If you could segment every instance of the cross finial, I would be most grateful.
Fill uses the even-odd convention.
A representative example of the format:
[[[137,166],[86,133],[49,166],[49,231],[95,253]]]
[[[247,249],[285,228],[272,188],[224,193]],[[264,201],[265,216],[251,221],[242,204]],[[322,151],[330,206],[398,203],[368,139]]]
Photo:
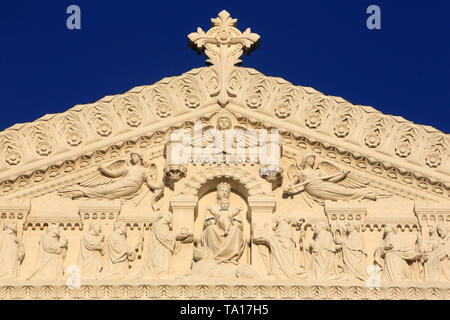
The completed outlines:
[[[192,46],[199,51],[204,52],[208,58],[207,62],[211,64],[217,76],[218,82],[218,89],[211,95],[217,98],[219,104],[223,107],[229,102],[230,97],[235,97],[229,88],[229,76],[236,64],[241,63],[240,59],[244,52],[248,54],[255,49],[260,38],[259,35],[251,32],[250,27],[243,32],[236,28],[237,19],[233,19],[227,11],[223,10],[216,18],[211,19],[212,23],[212,27],[206,33],[199,27],[195,33],[190,33],[188,37]]]

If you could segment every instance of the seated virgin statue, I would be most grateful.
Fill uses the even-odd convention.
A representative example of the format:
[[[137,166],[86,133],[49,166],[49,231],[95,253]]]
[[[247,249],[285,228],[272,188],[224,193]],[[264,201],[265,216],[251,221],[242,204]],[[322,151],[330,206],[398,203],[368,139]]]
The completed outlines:
[[[242,208],[237,209],[230,206],[228,198],[232,187],[227,183],[220,183],[217,188],[218,192],[219,204],[206,210],[212,215],[205,220],[205,227],[202,233],[202,237],[201,242],[202,246],[207,248],[217,263],[232,263],[237,265],[245,247],[245,243],[243,235],[243,226],[241,220],[234,218],[241,212]]]

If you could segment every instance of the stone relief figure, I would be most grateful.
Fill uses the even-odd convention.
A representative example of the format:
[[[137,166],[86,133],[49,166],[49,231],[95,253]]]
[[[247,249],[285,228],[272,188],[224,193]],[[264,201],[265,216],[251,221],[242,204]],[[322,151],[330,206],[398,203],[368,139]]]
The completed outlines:
[[[254,244],[263,244],[269,247],[270,256],[268,270],[268,275],[277,279],[305,279],[308,275],[306,271],[300,268],[299,263],[299,257],[293,233],[292,227],[293,219],[285,215],[278,217],[274,234],[271,238],[254,238]]]
[[[11,221],[5,223],[4,229],[0,234],[0,279],[13,279],[17,278],[20,264],[23,262],[25,255],[25,251],[23,245],[17,236],[17,223]]]
[[[306,202],[311,206],[313,200],[323,205],[325,200],[360,200],[364,199],[375,200],[380,197],[385,197],[389,195],[385,194],[379,194],[368,189],[369,181],[354,175],[349,171],[342,171],[333,164],[324,161],[319,164],[316,163],[316,155],[313,153],[306,153],[303,157],[301,164],[292,165],[288,171],[288,177],[289,183],[284,189],[284,195],[291,196],[300,193],[304,196]]]
[[[314,229],[313,240],[309,248],[311,260],[310,271],[315,280],[334,280],[339,278],[337,270],[336,247],[332,233],[328,229],[327,225],[323,222],[319,222],[314,225]]]
[[[299,256],[300,264],[299,262],[300,268],[309,273],[310,272],[311,260],[310,254],[311,254],[310,250],[310,245],[311,244],[306,241],[306,220],[303,218],[301,218],[297,221],[296,226],[296,230],[299,231],[299,250],[300,254]]]
[[[25,280],[59,280],[63,278],[64,268],[63,264],[68,248],[68,239],[61,238],[58,225],[52,224],[48,226],[46,234],[41,239],[39,243],[38,255],[33,272]]]
[[[96,222],[91,222],[89,225],[89,230],[82,237],[80,241],[80,250],[78,258],[78,264],[81,271],[81,275],[84,280],[91,280],[96,279],[98,275],[102,268],[102,260],[105,253],[105,236],[101,232],[101,227],[100,223]]]
[[[84,198],[107,199],[113,200],[118,199],[130,200],[137,196],[143,184],[146,183],[148,188],[154,193],[152,200],[152,207],[154,211],[160,210],[156,203],[163,195],[164,191],[164,183],[156,184],[157,174],[157,169],[155,164],[151,164],[148,168],[144,160],[142,155],[136,152],[130,152],[130,166],[124,160],[120,160],[110,165],[106,168],[101,166],[97,169],[101,174],[95,174],[87,179],[78,183],[74,186],[59,191],[60,196],[69,196],[73,199]]]
[[[438,281],[440,275],[440,271],[439,246],[439,236],[437,230],[437,226],[433,225],[429,225],[428,230],[429,234],[427,239],[423,240],[421,236],[418,236],[416,241],[417,245],[418,251],[424,254],[423,258],[419,262],[423,267],[423,281]]]
[[[204,128],[202,134],[195,135],[192,141],[192,146],[204,148],[208,146],[215,148],[214,152],[216,152],[210,156],[222,157],[226,155],[231,157],[235,147],[240,146],[247,148],[248,147],[254,147],[258,146],[258,137],[254,135],[245,134],[245,129],[238,126],[233,127],[233,122],[230,114],[226,113],[219,113],[217,116],[215,131],[213,126],[208,126]],[[229,136],[233,141],[227,141],[227,131],[233,134]],[[234,149],[228,150],[227,145]],[[216,137],[218,133],[221,137]],[[223,157],[221,160],[224,161]]]
[[[183,279],[216,279],[260,279],[259,275],[250,265],[244,264],[237,265],[233,264],[218,264],[211,252],[207,247],[195,246],[193,254],[193,260],[191,272],[180,278]]]
[[[206,247],[210,250],[212,255],[218,263],[233,263],[237,265],[239,260],[242,255],[245,248],[245,243],[243,235],[243,228],[241,220],[235,219],[231,222],[231,217],[237,215],[241,210],[229,206],[227,201],[222,202],[222,207],[219,205],[212,208],[208,208],[207,212],[215,213],[219,212],[218,216],[219,220],[218,222],[215,217],[206,218],[205,227],[202,233],[202,246]],[[229,197],[231,190],[231,185],[227,183],[220,183],[217,187],[217,195],[219,204],[224,199],[229,201]]]
[[[412,276],[411,271],[411,264],[416,261],[422,258],[424,255],[410,248],[406,242],[397,234],[397,229],[395,225],[388,225],[385,226],[383,238],[383,245],[376,249],[374,258],[375,264],[379,266],[382,270],[383,280],[387,282],[393,282],[411,280]]]
[[[335,226],[330,226],[330,230],[333,237],[333,241],[335,250],[334,256],[335,264],[335,274],[338,275],[342,276],[344,272],[343,261],[343,242],[345,241],[346,237],[346,226],[343,226],[339,224]]]
[[[166,276],[172,274],[172,257],[180,250],[179,242],[188,243],[193,241],[193,235],[187,229],[183,228],[177,236],[171,231],[170,227],[172,223],[172,215],[167,212],[160,212],[157,217],[157,221],[153,224],[152,231],[150,238],[149,246],[146,253],[146,260],[137,275],[137,279]]]
[[[126,224],[121,222],[114,223],[113,232],[107,237],[106,250],[106,260],[102,272],[98,274],[98,279],[113,280],[117,280],[124,279],[126,276],[130,267],[129,263],[135,261],[137,248],[128,247],[127,242],[127,233]]]
[[[226,198],[221,198],[219,201],[219,207],[208,207],[207,209],[215,219],[219,228],[223,233],[225,237],[229,234],[231,226],[235,224],[233,219],[242,211],[242,207],[238,208],[230,208],[230,201]]]
[[[365,247],[365,243],[364,238],[360,231],[360,224],[357,222],[351,222],[347,224],[347,237],[344,241],[339,241],[342,247],[342,264],[344,273],[344,277],[347,280],[351,280],[358,279],[364,282],[367,278],[366,268],[367,260],[367,253]]]
[[[441,273],[441,277],[440,277],[442,281],[450,281],[450,231],[448,225],[442,224],[437,225],[437,229],[439,236],[439,250],[438,248],[439,256]]]

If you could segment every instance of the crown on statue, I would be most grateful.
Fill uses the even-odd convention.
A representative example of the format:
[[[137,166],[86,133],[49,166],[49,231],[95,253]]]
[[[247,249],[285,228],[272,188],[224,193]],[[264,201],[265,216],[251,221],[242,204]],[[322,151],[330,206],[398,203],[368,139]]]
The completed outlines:
[[[229,193],[231,190],[231,185],[229,183],[223,182],[224,183],[219,183],[217,186],[217,191],[227,191]]]

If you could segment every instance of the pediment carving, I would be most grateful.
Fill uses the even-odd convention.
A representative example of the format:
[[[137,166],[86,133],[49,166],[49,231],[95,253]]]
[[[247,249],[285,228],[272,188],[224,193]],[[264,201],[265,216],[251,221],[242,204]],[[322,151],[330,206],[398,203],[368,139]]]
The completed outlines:
[[[167,299],[171,298],[358,299],[418,299],[447,298],[450,278],[450,186],[449,135],[430,127],[418,125],[396,116],[385,115],[371,107],[355,105],[341,98],[325,95],[311,88],[294,85],[280,78],[266,76],[255,70],[241,66],[242,55],[258,48],[259,36],[249,30],[239,31],[236,20],[223,10],[207,32],[199,28],[188,36],[192,48],[206,54],[208,66],[200,68],[85,105],[78,105],[61,114],[47,115],[31,123],[19,124],[0,132],[0,298],[96,299],[100,298]]]
[[[383,115],[372,108],[353,105],[339,98],[325,96],[309,88],[297,87],[277,78],[266,77],[251,69],[239,68],[241,83],[235,97],[230,103],[229,110],[242,117],[258,120],[288,132],[295,127],[299,134],[313,141],[351,153],[357,157],[363,157],[372,163],[377,162],[384,166],[435,182],[441,183],[441,188],[435,191],[448,195],[448,162],[449,139],[447,135],[429,127],[416,125],[401,118]],[[0,133],[4,157],[0,175],[2,177],[3,195],[9,191],[9,181],[33,174],[37,171],[55,166],[64,161],[59,158],[72,159],[86,155],[86,150],[102,149],[106,136],[109,140],[108,145],[124,143],[128,137],[145,136],[143,132],[164,130],[157,128],[157,110],[147,110],[155,107],[150,103],[145,103],[148,99],[152,100],[155,94],[150,87],[139,87],[123,95],[108,97],[96,104],[75,107],[64,114],[44,117],[29,124],[17,125]],[[200,116],[203,106],[210,110],[213,99],[195,108],[196,113],[182,101],[173,101],[171,115],[165,114],[164,118],[175,125],[191,111],[190,119]],[[261,78],[271,83],[271,90],[264,95],[264,86],[254,93],[252,87],[253,80],[258,84]],[[169,78],[156,85],[172,92],[172,83],[182,81],[177,78]],[[117,108],[125,108],[130,111],[131,126],[121,119]],[[200,82],[203,68],[191,71],[188,75]],[[198,87],[190,91],[201,90],[204,96],[209,95],[205,87]],[[59,132],[67,132],[66,142],[59,139]],[[134,100],[136,108],[126,107]],[[277,101],[283,101],[282,107],[277,107]],[[196,98],[191,97],[193,106]],[[165,92],[156,90],[160,95]],[[177,99],[175,95],[171,95],[172,99]],[[253,107],[260,104],[258,108]]]

